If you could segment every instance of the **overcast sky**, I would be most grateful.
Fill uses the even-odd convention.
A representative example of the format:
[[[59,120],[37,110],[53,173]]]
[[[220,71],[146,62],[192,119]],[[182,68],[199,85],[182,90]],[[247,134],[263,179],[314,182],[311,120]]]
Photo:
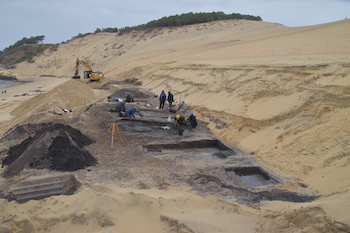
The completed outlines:
[[[136,26],[166,16],[177,15],[175,14],[221,11],[227,14],[236,13],[259,16],[266,22],[279,23],[290,27],[309,26],[342,20],[350,16],[350,0],[200,0],[128,0],[122,1],[116,0],[0,0],[0,25],[1,29],[0,44],[0,51],[25,37],[45,35],[44,43],[59,43],[70,39],[80,33],[94,32],[98,28],[120,28],[128,26]]]

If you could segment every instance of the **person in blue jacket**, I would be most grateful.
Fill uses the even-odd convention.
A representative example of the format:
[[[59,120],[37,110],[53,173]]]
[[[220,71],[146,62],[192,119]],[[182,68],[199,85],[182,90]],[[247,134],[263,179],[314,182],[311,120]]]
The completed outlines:
[[[167,98],[166,94],[163,89],[160,95],[159,94],[159,99],[160,103],[159,108],[162,109],[164,108],[164,104]]]
[[[126,116],[130,117],[135,118],[135,111],[139,110],[138,109],[137,107],[132,107],[134,108],[130,108],[125,111],[126,115]]]

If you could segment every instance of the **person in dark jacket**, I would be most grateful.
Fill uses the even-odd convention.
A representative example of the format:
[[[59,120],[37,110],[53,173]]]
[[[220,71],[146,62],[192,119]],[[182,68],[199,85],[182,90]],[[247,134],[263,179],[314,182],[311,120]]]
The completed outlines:
[[[189,121],[192,128],[196,128],[197,124],[197,122],[196,117],[195,117],[193,112],[191,112],[189,118],[187,119],[188,123]]]
[[[126,97],[126,101],[124,102],[134,102],[134,96],[131,94],[127,92],[124,93]]]
[[[164,108],[164,104],[167,98],[166,94],[163,89],[160,95],[159,94],[159,99],[160,103],[159,108],[162,109]]]
[[[185,117],[180,115],[176,115],[175,118],[174,123],[174,127],[185,126],[186,126],[186,122]]]
[[[115,104],[115,112],[118,112],[119,113],[119,117],[123,116],[122,115],[122,112],[126,111],[125,110],[125,102],[118,101],[120,100],[118,98],[114,99],[118,102]]]
[[[171,107],[174,101],[174,97],[172,93],[169,91],[168,94],[167,100],[169,104],[169,107]]]

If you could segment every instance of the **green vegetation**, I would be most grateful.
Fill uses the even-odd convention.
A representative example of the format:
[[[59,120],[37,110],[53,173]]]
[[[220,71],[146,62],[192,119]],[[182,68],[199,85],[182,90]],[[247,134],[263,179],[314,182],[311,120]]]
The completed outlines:
[[[34,62],[33,58],[40,53],[50,47],[50,45],[46,44],[38,44],[40,43],[44,40],[45,36],[40,35],[42,36],[38,36],[27,38],[25,37],[14,44],[6,48],[2,51],[0,51],[0,64],[4,64],[6,66],[18,63],[25,61],[31,62],[33,63]]]
[[[24,37],[20,40],[18,41],[14,44],[4,49],[3,52],[6,53],[8,51],[21,46],[23,45],[32,44],[36,44],[40,43],[44,40],[45,36],[40,35],[42,36],[37,36],[28,38]]]
[[[258,21],[262,21],[261,16],[243,15],[237,13],[227,14],[220,12],[212,12],[210,13],[189,13],[161,18],[161,19],[151,21],[145,24],[140,25],[132,27],[125,27],[119,30],[120,33],[125,32],[133,30],[140,30],[149,28],[164,27],[169,27],[189,25],[208,22],[221,20],[240,19],[253,20]]]
[[[95,30],[95,33],[104,32],[113,32],[111,33],[115,32],[118,32],[118,29],[116,28],[112,28],[108,27],[110,28],[106,28],[102,29],[98,28]]]
[[[83,36],[91,33],[87,33],[85,34],[79,33],[79,34],[71,38],[73,39],[85,37]]]
[[[253,20],[258,21],[262,21],[261,16],[244,15],[236,13],[226,14],[222,12],[200,13],[194,13],[190,12],[192,13],[187,13],[179,15],[164,17],[160,19],[151,21],[145,24],[129,27],[125,27],[118,30],[117,28],[107,28],[103,29],[97,28],[94,33],[105,32],[119,32],[121,33],[133,30],[141,30],[150,28],[165,27],[170,27],[190,25],[195,24],[208,22],[221,20],[240,19]],[[78,36],[74,37],[75,38],[83,37],[84,35],[80,33]]]
[[[118,29],[116,28],[105,28],[103,29],[97,28],[94,33],[107,32],[114,33],[118,32]],[[79,33],[78,35],[74,36],[71,38],[72,40],[78,38],[83,38],[83,37],[91,34],[93,33],[84,33],[86,34]]]

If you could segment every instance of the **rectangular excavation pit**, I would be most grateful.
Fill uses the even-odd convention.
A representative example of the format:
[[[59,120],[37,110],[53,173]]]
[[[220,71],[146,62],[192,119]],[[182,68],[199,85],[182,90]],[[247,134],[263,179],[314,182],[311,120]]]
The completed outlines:
[[[205,139],[207,140],[187,141],[182,141],[178,143],[166,144],[161,144],[143,145],[144,152],[159,153],[166,154],[175,152],[181,154],[189,155],[194,158],[203,159],[215,160],[216,159],[224,159],[232,155],[236,155],[236,152],[222,143],[222,142],[216,139]]]
[[[159,111],[153,110],[141,110],[139,111],[143,117],[150,118],[159,118],[163,119],[164,117],[164,119],[168,118],[167,114],[163,113],[165,112],[161,112],[158,110]]]
[[[142,109],[143,110],[138,110],[135,114],[135,115],[137,119],[133,118],[128,118],[128,117],[120,119],[125,121],[132,120],[136,120],[146,122],[154,122],[165,123],[169,123],[173,124],[174,120],[174,117],[170,116],[166,113],[161,111],[152,110],[148,110]]]
[[[119,120],[126,122],[134,123],[138,122],[146,124],[159,125],[165,124],[168,125],[173,125],[173,122],[169,122],[166,117],[156,117],[151,119],[141,118],[143,119],[137,118],[131,118],[125,117],[127,118],[122,118]],[[138,115],[136,114],[134,115],[138,117]]]
[[[276,181],[270,177],[270,175],[261,168],[259,167],[238,167],[234,168],[226,168],[225,170],[227,175],[235,181],[233,182],[250,187],[262,186],[276,183]]]
[[[167,123],[156,121],[152,121],[140,119],[124,118],[122,124],[119,124],[119,128],[123,131],[126,131],[142,133],[150,133],[158,135],[176,135],[178,131],[176,131],[172,128],[171,123]]]

